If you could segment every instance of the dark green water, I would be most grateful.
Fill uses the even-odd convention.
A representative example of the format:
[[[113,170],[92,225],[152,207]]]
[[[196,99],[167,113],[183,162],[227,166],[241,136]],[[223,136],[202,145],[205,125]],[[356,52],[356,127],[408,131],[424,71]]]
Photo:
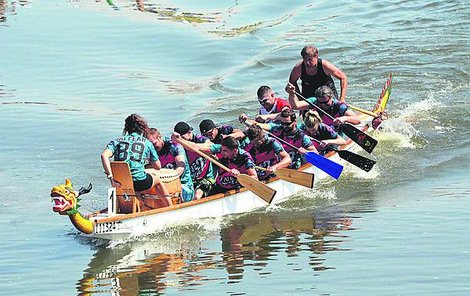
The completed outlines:
[[[156,295],[161,294],[246,295],[470,295],[470,221],[470,190],[469,51],[469,29],[470,9],[466,1],[417,1],[295,1],[218,1],[211,4],[204,1],[143,2],[119,1],[113,3],[89,1],[0,1],[0,243],[0,295]],[[322,57],[339,66],[349,77],[348,102],[369,109],[375,103],[389,71],[395,78],[388,110],[391,118],[375,136],[380,142],[374,153],[378,163],[369,175],[348,167],[339,181],[321,184],[314,193],[303,194],[271,209],[220,219],[199,220],[146,237],[102,247],[78,238],[67,218],[53,214],[48,191],[69,176],[77,187],[93,182],[95,189],[81,202],[84,213],[103,207],[107,183],[98,157],[107,142],[122,131],[123,119],[130,113],[142,113],[152,125],[168,133],[178,120],[186,120],[194,125],[208,116],[218,123],[236,123],[236,116],[242,112],[254,115],[258,107],[255,95],[258,86],[268,84],[282,97],[291,67],[300,59],[299,51],[306,44],[316,44]]]

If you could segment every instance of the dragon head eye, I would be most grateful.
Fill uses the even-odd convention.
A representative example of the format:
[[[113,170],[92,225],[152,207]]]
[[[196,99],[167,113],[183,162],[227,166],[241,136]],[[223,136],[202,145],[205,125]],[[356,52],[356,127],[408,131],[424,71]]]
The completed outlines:
[[[70,194],[70,191],[69,190],[65,190],[65,194],[68,194],[66,195]]]

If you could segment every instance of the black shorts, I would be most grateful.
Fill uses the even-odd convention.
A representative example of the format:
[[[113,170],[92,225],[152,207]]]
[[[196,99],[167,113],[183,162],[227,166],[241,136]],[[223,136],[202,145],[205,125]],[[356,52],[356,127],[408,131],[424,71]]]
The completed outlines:
[[[153,183],[153,179],[151,175],[147,173],[146,176],[147,177],[143,180],[137,181],[133,180],[134,190],[137,191],[143,191],[151,188]]]
[[[203,178],[205,179],[197,180],[196,180],[193,182],[195,190],[200,189],[203,191],[203,197],[207,197],[214,186],[215,184],[215,180],[210,178]]]

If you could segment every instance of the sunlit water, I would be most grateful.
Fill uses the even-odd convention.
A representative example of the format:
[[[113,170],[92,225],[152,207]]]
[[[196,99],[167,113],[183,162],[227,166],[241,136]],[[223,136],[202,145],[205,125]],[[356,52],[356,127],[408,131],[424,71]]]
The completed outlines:
[[[0,295],[155,295],[159,294],[236,295],[470,295],[470,221],[470,178],[469,63],[469,29],[470,9],[466,1],[295,1],[214,1],[139,2],[119,1],[0,1],[0,215]],[[390,118],[374,136],[380,142],[373,155],[379,162],[369,174],[348,165],[341,179],[320,184],[316,191],[296,196],[283,204],[242,215],[197,221],[148,236],[104,246],[79,238],[67,218],[51,212],[49,189],[69,176],[77,187],[93,182],[95,189],[82,200],[82,213],[103,208],[107,183],[98,157],[106,143],[121,132],[124,118],[132,112],[141,114],[166,134],[178,120],[186,120],[195,126],[206,117],[218,122],[235,124],[238,113],[254,115],[258,107],[255,94],[259,85],[269,84],[281,97],[291,68],[300,58],[300,49],[311,42],[319,48],[320,56],[333,62],[349,76],[348,100],[358,106],[371,109],[389,72],[395,77],[388,109]]]

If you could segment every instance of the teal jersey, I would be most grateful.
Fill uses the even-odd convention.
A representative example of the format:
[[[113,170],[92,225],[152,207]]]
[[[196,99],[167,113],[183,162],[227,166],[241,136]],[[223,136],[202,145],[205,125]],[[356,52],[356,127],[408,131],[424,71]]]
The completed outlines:
[[[153,162],[159,160],[158,155],[152,143],[145,137],[136,133],[135,133],[117,138],[109,142],[106,148],[112,151],[115,161],[126,161],[129,165],[131,174],[134,181],[144,180],[146,178],[145,165],[147,161]]]
[[[183,156],[185,164],[183,173],[180,177],[181,183],[193,187],[193,182],[191,176],[191,172],[186,153],[183,147],[180,144],[172,142],[170,138],[167,137],[163,138],[164,145],[160,153],[160,158],[162,167],[172,169],[176,169],[176,164],[175,157],[179,156],[179,155]]]

